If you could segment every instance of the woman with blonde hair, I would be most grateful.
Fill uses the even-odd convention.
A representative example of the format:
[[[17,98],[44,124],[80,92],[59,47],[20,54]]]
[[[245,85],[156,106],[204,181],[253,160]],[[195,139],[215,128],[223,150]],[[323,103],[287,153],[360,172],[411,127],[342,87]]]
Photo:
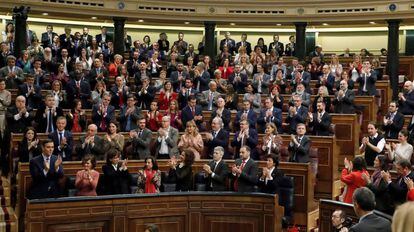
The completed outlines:
[[[398,207],[393,216],[392,225],[392,231],[395,232],[403,232],[414,231],[414,222],[413,218],[412,213],[414,210],[414,202],[407,202],[402,205]]]
[[[320,86],[318,90],[318,94],[315,98],[312,104],[312,110],[313,112],[317,112],[317,104],[320,100],[321,101],[325,103],[325,108],[326,112],[330,112],[331,104],[331,100],[329,95],[328,90],[326,86]]]
[[[204,149],[204,145],[201,134],[198,131],[197,125],[196,124],[194,120],[192,120],[187,122],[185,132],[181,137],[179,143],[178,142],[178,147],[180,150],[187,149],[191,150],[194,154],[195,158],[195,160],[200,160],[200,155]]]
[[[340,78],[343,71],[343,67],[342,66],[339,62],[339,59],[337,55],[332,55],[331,58],[331,63],[329,65],[331,73],[335,76],[335,80],[338,80]]]

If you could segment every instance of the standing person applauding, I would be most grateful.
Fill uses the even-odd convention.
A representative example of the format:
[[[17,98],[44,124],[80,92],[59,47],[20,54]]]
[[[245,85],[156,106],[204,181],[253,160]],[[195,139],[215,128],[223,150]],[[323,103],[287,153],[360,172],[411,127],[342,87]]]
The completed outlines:
[[[158,168],[157,162],[156,162],[155,158],[151,156],[147,156],[145,159],[145,164],[144,169],[139,170],[138,175],[138,188],[136,193],[159,193],[159,188],[161,185],[161,172]]]
[[[84,168],[83,170],[78,171],[76,175],[75,186],[78,191],[76,195],[79,196],[97,196],[96,189],[98,183],[99,177],[99,173],[95,169],[96,164],[96,160],[94,156],[92,155],[86,155],[82,160],[82,164]]]

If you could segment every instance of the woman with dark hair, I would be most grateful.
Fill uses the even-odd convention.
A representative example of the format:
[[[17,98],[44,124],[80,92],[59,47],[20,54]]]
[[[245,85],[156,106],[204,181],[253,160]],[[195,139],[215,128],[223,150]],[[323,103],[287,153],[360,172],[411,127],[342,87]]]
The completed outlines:
[[[286,79],[284,75],[284,71],[281,69],[277,69],[275,72],[273,86],[277,86],[279,87],[279,91],[281,94],[285,94],[286,92],[287,83]],[[283,101],[282,102],[283,104]]]
[[[367,174],[362,174],[362,178],[364,179],[367,184],[366,186],[375,194],[376,202],[376,209],[382,212],[392,215],[393,211],[393,207],[390,194],[388,190],[388,183],[382,178],[381,171],[388,172],[388,166],[387,159],[385,155],[378,155],[374,161],[374,167],[375,169],[371,177],[371,179]]]
[[[408,130],[404,129],[399,132],[398,137],[399,143],[397,144],[393,142],[390,143],[385,145],[385,148],[388,152],[388,158],[396,165],[397,162],[403,159],[410,161],[411,161],[412,157],[413,150],[413,146],[407,142],[409,134],[408,134]]]
[[[53,82],[57,80],[62,82],[62,84],[66,86],[66,82],[67,84],[69,81],[69,75],[66,74],[64,70],[64,65],[63,63],[59,63],[56,65],[57,69],[56,72],[53,73],[51,79],[52,83]]]
[[[238,95],[234,88],[232,84],[228,84],[226,89],[227,89],[226,95],[225,98],[225,108],[229,109],[230,110],[238,110]]]
[[[92,155],[86,155],[82,160],[82,164],[84,168],[84,169],[77,172],[75,182],[75,186],[78,191],[77,191],[76,195],[79,196],[97,196],[96,189],[98,182],[99,178],[99,174],[100,173],[95,170],[96,164],[96,160],[94,156]]]
[[[162,88],[158,99],[159,110],[166,110],[169,108],[170,104],[171,101],[179,99],[178,98],[178,94],[175,92],[174,92],[171,81],[167,80],[164,84],[163,90]]]
[[[27,127],[24,133],[24,136],[22,140],[18,145],[18,152],[19,162],[28,162],[33,158],[39,155],[41,155],[42,151],[40,146],[39,144],[39,140],[37,136],[36,130],[32,127]]]
[[[5,27],[5,29],[6,30],[2,31],[2,38],[3,40],[1,41],[5,42],[8,41],[8,38],[14,38],[14,30],[15,30],[13,22],[8,22]],[[14,41],[10,41],[8,42],[12,42]]]
[[[342,170],[341,181],[346,184],[345,194],[343,200],[343,202],[352,204],[352,197],[355,190],[366,185],[366,183],[362,176],[362,174],[367,174],[365,175],[369,176],[369,174],[366,170],[366,163],[364,157],[360,156],[354,158],[353,162],[348,160],[346,157],[344,160],[345,168]]]
[[[186,150],[182,151],[177,161],[174,156],[169,162],[168,161],[170,167],[169,176],[171,179],[175,180],[176,186],[176,191],[188,191],[192,190],[192,175],[193,177],[192,169],[192,165],[194,161],[195,157],[193,151],[188,149],[184,149]]]
[[[93,61],[93,60],[89,55],[86,48],[81,48],[80,56],[76,58],[75,62],[81,62],[82,64],[83,70],[91,70],[92,65]]]
[[[124,137],[122,134],[118,133],[119,131],[119,123],[116,121],[112,121],[109,124],[108,128],[107,126],[107,133],[103,136],[103,140],[105,145],[105,148],[110,149],[116,149],[120,151],[123,151],[124,145]]]
[[[170,118],[170,125],[178,130],[180,130],[182,126],[181,115],[178,106],[178,101],[176,100],[172,100],[169,105],[169,107],[165,112],[164,116],[169,116]]]
[[[273,85],[269,94],[268,97],[273,100],[273,106],[280,109],[281,110],[283,110],[283,96],[281,94],[281,89],[279,85]]]
[[[161,185],[161,172],[158,168],[157,162],[153,156],[147,156],[145,159],[145,164],[144,168],[138,171],[138,177],[137,182],[138,188],[136,193],[159,193],[159,189]]]
[[[256,47],[260,47],[262,52],[265,54],[267,53],[267,47],[264,42],[264,39],[261,37],[260,37],[257,42],[257,43]]]
[[[259,187],[261,192],[266,193],[273,194],[277,194],[279,191],[279,183],[284,174],[281,170],[278,169],[279,161],[279,159],[277,155],[273,154],[269,154],[267,155],[266,156],[266,167],[263,168],[263,172],[258,181],[258,185]]]
[[[128,171],[127,164],[127,160],[120,160],[120,151],[114,149],[110,149],[106,154],[106,164],[102,166],[103,176],[103,192],[105,195],[122,194],[130,194],[130,183],[131,177]]]
[[[66,129],[72,132],[84,132],[86,127],[86,116],[84,110],[82,110],[82,104],[81,100],[77,99],[75,99],[73,103],[74,106],[68,114],[66,115],[67,123]]]

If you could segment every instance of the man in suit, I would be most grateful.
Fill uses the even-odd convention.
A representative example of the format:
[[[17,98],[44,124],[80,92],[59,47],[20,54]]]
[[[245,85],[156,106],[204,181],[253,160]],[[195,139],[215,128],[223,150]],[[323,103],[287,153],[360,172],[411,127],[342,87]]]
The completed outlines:
[[[155,156],[158,159],[169,159],[173,157],[178,157],[179,153],[177,145],[179,136],[179,133],[177,129],[170,126],[170,116],[163,116],[162,121],[161,127],[158,131],[156,143],[156,147]]]
[[[399,96],[399,110],[402,114],[406,115],[410,115],[414,114],[414,87],[412,82],[411,81],[407,81],[404,83],[403,92],[399,93],[398,98]]]
[[[148,78],[151,82],[151,74],[149,70],[147,68],[147,63],[143,61],[141,61],[141,63],[139,65],[139,71],[135,72],[134,78],[135,82],[135,88],[138,89],[142,88],[142,79],[144,78]]]
[[[309,123],[309,127],[312,128],[312,133],[313,135],[322,136],[329,136],[330,132],[331,121],[331,117],[325,110],[325,106],[326,108],[325,102],[321,101],[317,101],[317,112],[313,113],[312,112],[308,112]]]
[[[239,94],[244,94],[245,92],[245,88],[247,85],[247,79],[248,79],[246,74],[240,73],[241,69],[241,66],[238,64],[236,64],[234,70],[234,71],[229,77],[228,83],[233,85],[234,90]]]
[[[277,55],[280,57],[283,55],[284,51],[284,47],[283,43],[279,42],[279,35],[275,34],[273,36],[273,42],[269,44],[269,46],[268,48],[270,53],[271,50],[275,50]]]
[[[178,92],[185,86],[185,83],[186,79],[190,78],[190,76],[188,72],[186,71],[184,71],[184,66],[181,62],[177,64],[177,70],[172,72],[170,76],[171,82],[175,91]]]
[[[31,160],[29,166],[32,182],[32,183],[28,197],[30,199],[53,198],[59,197],[61,193],[59,185],[59,179],[63,177],[62,157],[60,156],[53,155],[54,145],[53,140],[47,139],[42,142],[42,155],[36,157]]]
[[[258,143],[258,134],[256,130],[250,127],[249,128],[249,124],[247,120],[241,120],[240,125],[240,130],[236,132],[234,138],[232,142],[232,147],[236,148],[235,149],[235,158],[237,158],[239,149],[244,146],[248,146],[250,149],[249,155],[255,160],[259,160],[256,147]]]
[[[72,108],[73,101],[76,99],[80,99],[82,103],[82,107],[85,108],[90,108],[90,101],[89,101],[91,97],[91,89],[90,85],[86,80],[82,80],[80,74],[76,75],[75,74],[75,78],[70,80],[66,86],[67,100],[69,104],[70,108]]]
[[[263,171],[261,176],[258,181],[258,185],[260,189],[261,192],[265,193],[274,194],[278,194],[279,192],[279,184],[284,175],[282,171],[278,169],[279,161],[279,160],[278,156],[274,154],[271,154],[266,156],[266,167],[263,168]]]
[[[136,103],[136,99],[134,95],[133,94],[129,94],[127,98],[127,102],[126,105],[121,108],[119,121],[121,125],[121,131],[124,132],[128,132],[137,128],[137,121],[141,114],[141,109],[135,105]]]
[[[55,58],[55,64],[59,64],[57,63],[63,64],[64,68],[64,73],[68,75],[73,69],[73,61],[76,59],[72,59],[72,58],[69,53],[69,50],[65,48],[62,48],[59,56]]]
[[[101,132],[106,132],[108,127],[109,127],[110,122],[115,119],[115,107],[111,105],[110,106],[111,97],[109,93],[104,93],[102,97],[102,102],[94,105],[92,109],[92,122],[96,125],[98,126],[98,130]]]
[[[217,100],[221,93],[217,92],[217,83],[214,81],[210,81],[209,86],[209,90],[206,90],[202,92],[199,96],[199,103],[203,108],[203,110],[206,110],[211,111],[215,109],[217,105]]]
[[[69,26],[65,26],[64,30],[65,32],[66,33],[62,34],[59,36],[61,48],[64,48],[68,50],[66,51],[71,51],[73,47],[74,36],[71,33],[71,28]]]
[[[231,117],[231,113],[229,109],[225,108],[225,102],[224,98],[220,96],[217,100],[217,109],[212,112],[211,117],[213,119],[217,117],[221,119],[223,123],[223,128],[228,131],[230,130],[230,126],[229,128]]]
[[[43,89],[50,89],[50,84],[49,75],[45,75],[47,74],[45,70],[42,69],[42,62],[41,58],[35,58],[33,61],[32,65],[33,67],[30,71],[29,73],[34,77],[34,83],[37,87],[38,86]]]
[[[41,38],[41,40],[43,48],[50,47],[52,47],[53,39],[56,35],[57,37],[57,33],[53,32],[53,26],[51,25],[47,25],[46,28],[46,32],[42,33]]]
[[[216,147],[222,147],[224,152],[223,154],[225,158],[228,158],[228,151],[229,133],[224,129],[223,128],[223,122],[221,118],[219,117],[214,117],[211,124],[211,129],[212,129],[211,133],[206,133],[205,147],[207,148],[207,153],[206,153],[208,157],[213,157],[213,152]]]
[[[244,100],[243,103],[242,110],[239,110],[236,115],[236,118],[234,124],[234,129],[238,129],[240,126],[241,120],[247,120],[251,128],[255,129],[256,127],[257,119],[257,115],[251,108],[251,102],[248,100]]]
[[[279,132],[280,130],[281,132],[282,120],[282,111],[279,109],[273,106],[273,100],[269,97],[267,97],[264,104],[265,108],[260,111],[260,114],[257,120],[258,128],[259,133],[264,133],[265,131],[266,124],[270,123],[274,123],[277,127]]]
[[[26,128],[30,126],[33,119],[33,115],[31,113],[32,109],[26,106],[26,101],[25,97],[20,95],[16,98],[15,102],[15,106],[9,107],[8,108],[6,113],[7,127],[7,131],[11,133],[23,133]]]
[[[240,47],[245,47],[246,49],[247,56],[248,55],[250,55],[252,51],[251,44],[251,43],[247,41],[247,34],[245,33],[244,32],[241,36],[241,41],[236,43],[236,48],[235,52],[238,53]]]
[[[269,92],[269,86],[271,83],[271,77],[270,75],[265,73],[264,70],[263,66],[261,64],[257,64],[257,73],[254,74],[253,79],[253,85],[258,94],[268,94]]]
[[[225,45],[227,46],[230,53],[231,54],[233,54],[236,47],[236,45],[235,40],[231,39],[231,35],[230,32],[225,32],[225,38],[220,41],[220,51],[223,51],[223,49]]]
[[[203,121],[202,108],[199,104],[198,106],[197,103],[196,99],[194,95],[191,95],[188,99],[188,101],[187,106],[182,109],[181,114],[181,119],[185,130],[187,122],[193,120],[196,122],[197,126],[201,131],[204,130],[204,126],[202,125]]]
[[[349,230],[351,232],[375,232],[379,231],[384,232],[391,232],[391,223],[386,219],[378,216],[373,212],[375,208],[375,196],[373,192],[366,187],[362,187],[355,190],[353,197],[354,210],[357,216],[360,218],[358,223],[352,226]]]
[[[310,84],[311,76],[309,72],[303,70],[306,64],[305,62],[299,62],[296,67],[296,71],[291,74],[292,77],[291,86],[293,86],[295,89],[297,85],[301,83],[304,85],[306,92],[310,93]]]
[[[301,123],[297,125],[296,136],[292,134],[291,136],[291,140],[289,144],[288,149],[290,152],[290,157],[289,162],[305,163],[309,162],[309,153],[311,142],[309,138],[305,135],[306,131],[306,125],[302,123]]]
[[[185,78],[185,83],[183,87],[180,89],[178,97],[178,101],[180,105],[181,110],[182,109],[186,107],[190,96],[196,96],[198,93],[198,91],[193,88],[193,83],[192,79],[188,78],[186,80]]]
[[[315,50],[309,53],[309,59],[312,59],[314,57],[318,57],[323,64],[324,60],[324,55],[322,51],[323,50],[321,45],[316,45],[315,48]]]
[[[199,54],[195,53],[194,49],[195,49],[193,44],[189,44],[188,49],[189,50],[185,53],[184,58],[184,63],[187,64],[188,64],[188,59],[192,58],[194,62],[194,63],[198,63],[198,55]]]
[[[308,108],[302,105],[302,98],[298,95],[294,95],[293,97],[294,105],[289,107],[288,115],[285,121],[284,125],[288,126],[287,133],[294,134],[296,131],[296,126],[300,123],[305,123],[308,113]]]
[[[150,87],[150,82],[148,78],[146,77],[141,79],[142,83],[142,87],[136,91],[137,105],[142,109],[146,110],[150,110],[150,106],[152,101],[154,100],[156,92],[155,87],[151,86]]]
[[[111,105],[113,105],[116,109],[120,109],[124,107],[126,103],[127,99],[127,97],[129,94],[130,93],[129,88],[124,82],[124,81],[123,77],[119,76],[118,75],[115,79],[115,85],[110,89],[111,95],[112,93]]]
[[[65,129],[67,122],[65,117],[58,117],[57,119],[56,126],[56,130],[48,135],[48,138],[52,140],[54,144],[54,154],[59,154],[57,155],[61,156],[64,161],[72,161],[73,138],[73,136],[71,132]]]
[[[52,133],[56,130],[56,126],[57,118],[63,116],[63,111],[60,107],[56,107],[55,99],[53,95],[52,94],[48,94],[45,98],[44,104],[37,110],[35,118],[36,118],[36,123],[38,124],[37,131],[39,133]]]
[[[16,66],[16,59],[14,56],[10,55],[6,58],[7,65],[4,67],[0,69],[0,77],[2,77],[6,79],[6,88],[9,89],[17,89],[20,84],[22,84],[25,79],[24,76],[23,70],[19,67]]]
[[[83,28],[83,33],[81,37],[81,41],[82,47],[86,48],[90,46],[92,42],[93,36],[89,34],[89,29],[86,27]]]
[[[203,91],[208,90],[208,85],[210,81],[210,76],[209,72],[205,70],[205,64],[202,62],[198,62],[196,67],[195,69],[193,81],[194,85],[194,87],[198,92],[202,92]]]
[[[409,179],[414,180],[414,172],[412,171],[411,164],[409,160],[402,159],[397,162],[396,167],[397,172],[399,176],[398,177],[395,181],[392,181],[390,172],[382,172],[382,177],[384,181],[388,184],[388,191],[390,194],[394,203],[395,208],[406,201],[408,189],[406,182]]]
[[[107,28],[104,26],[102,26],[101,29],[101,34],[97,34],[96,36],[96,40],[98,44],[98,46],[102,48],[102,51],[106,50],[108,47],[108,42],[112,42],[112,38],[111,36],[107,34]]]
[[[231,174],[229,175],[232,180],[232,184],[231,184],[233,191],[238,192],[254,192],[255,186],[257,182],[257,178],[258,168],[256,162],[250,157],[250,153],[251,149],[247,146],[242,146],[240,149],[240,158],[235,161],[235,163],[231,169]]]
[[[226,180],[229,173],[228,174],[228,169],[227,165],[223,160],[224,152],[224,148],[220,146],[218,146],[214,148],[213,156],[213,160],[208,163],[203,165],[203,170],[204,170],[207,177],[207,189],[210,191],[227,191]]]
[[[173,43],[173,46],[176,46],[178,51],[179,55],[183,57],[184,56],[186,52],[188,47],[188,43],[185,41],[184,40],[184,34],[183,32],[179,32],[178,35],[178,40]]]
[[[376,84],[377,77],[375,71],[371,69],[371,65],[369,61],[364,61],[363,63],[361,72],[358,77],[357,82],[359,82],[358,93],[358,95],[367,96],[375,96],[377,92],[376,89],[375,82]]]
[[[100,59],[98,59],[98,58],[94,60],[93,67],[90,71],[88,77],[89,82],[90,86],[91,89],[95,89],[95,86],[98,81],[104,81],[106,85],[107,84],[109,83],[109,74],[108,70],[104,67]]]
[[[132,142],[134,150],[134,157],[128,157],[131,159],[143,159],[147,156],[151,155],[150,151],[150,147],[152,139],[152,134],[151,130],[147,129],[146,126],[146,119],[142,117],[138,119],[138,128],[129,132],[129,137]]]
[[[355,95],[353,90],[349,90],[347,81],[343,80],[340,83],[340,90],[335,93],[335,97],[333,102],[334,108],[335,113],[347,114],[351,114],[355,113],[354,101]]]
[[[140,71],[140,64],[142,60],[140,56],[140,54],[139,50],[136,50],[132,52],[132,57],[127,61],[126,66],[127,64],[127,69],[129,74],[132,75]]]
[[[391,101],[389,105],[389,109],[388,113],[384,116],[383,121],[383,128],[384,134],[387,139],[398,139],[398,134],[402,129],[404,125],[404,116],[402,113],[398,112],[398,103],[394,101]]]
[[[317,85],[317,87],[322,86],[326,86],[330,95],[333,95],[334,93],[335,76],[331,72],[329,65],[324,64],[322,70],[322,75],[317,78],[319,78],[319,82]]]
[[[42,89],[38,86],[34,85],[34,78],[32,75],[28,74],[26,77],[26,83],[23,84],[18,87],[18,94],[24,96],[25,96],[27,105],[31,108],[33,109],[37,109],[40,107],[42,99],[41,90]]]
[[[80,138],[80,142],[81,144],[79,148],[76,150],[78,150],[77,155],[78,153],[78,160],[82,160],[82,158],[86,155],[90,154],[94,155],[97,160],[105,160],[105,149],[103,145],[104,143],[103,139],[101,137],[97,136],[97,132],[98,128],[95,124],[89,124],[88,127],[86,134]]]
[[[305,92],[305,88],[303,84],[298,84],[294,93],[292,93],[292,96],[289,102],[290,105],[294,105],[294,100],[293,96],[297,95],[301,97],[302,101],[302,106],[309,108],[311,101],[310,99],[311,95],[309,93]]]

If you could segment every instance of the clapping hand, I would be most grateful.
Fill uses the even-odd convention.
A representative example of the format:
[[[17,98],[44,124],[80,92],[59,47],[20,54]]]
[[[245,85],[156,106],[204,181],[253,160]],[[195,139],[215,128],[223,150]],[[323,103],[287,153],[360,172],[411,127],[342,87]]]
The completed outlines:
[[[362,178],[365,182],[367,184],[371,183],[371,181],[369,177],[366,173],[362,173]]]
[[[350,161],[346,158],[345,157],[344,162],[345,168],[349,170],[347,171],[352,171],[353,167],[353,165],[352,161]]]
[[[388,172],[382,171],[381,170],[381,175],[384,181],[388,183],[389,182],[391,181],[391,176],[389,172],[387,171]]]
[[[410,190],[414,189],[414,184],[413,180],[408,177],[405,177],[404,180],[405,184],[406,183],[408,190]]]
[[[56,171],[60,165],[61,165],[63,161],[61,156],[59,155],[56,161],[55,162],[54,166],[55,168]]]
[[[203,165],[203,169],[206,173],[211,174],[212,173],[211,168],[209,165],[205,164]]]
[[[312,112],[308,112],[308,116],[310,121],[312,122],[313,120],[313,116]]]

